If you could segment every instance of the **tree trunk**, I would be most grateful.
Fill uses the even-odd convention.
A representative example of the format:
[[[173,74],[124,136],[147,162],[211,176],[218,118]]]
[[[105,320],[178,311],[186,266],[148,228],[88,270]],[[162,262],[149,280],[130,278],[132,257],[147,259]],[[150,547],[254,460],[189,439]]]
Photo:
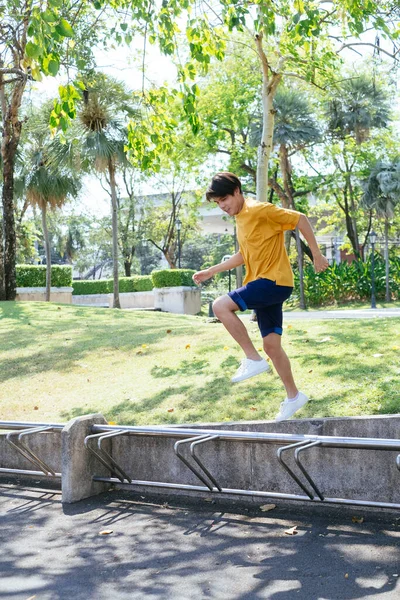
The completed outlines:
[[[387,216],[385,216],[385,265],[386,283],[386,287],[385,300],[390,303],[391,300],[390,286],[389,279],[389,221]]]
[[[127,260],[124,260],[124,264],[125,276],[127,277],[131,277],[131,261]]]
[[[15,158],[20,138],[22,123],[18,118],[19,109],[21,105],[22,97],[26,83],[26,78],[15,82],[9,97],[6,97],[5,86],[0,75],[0,99],[2,119],[2,135],[1,146],[3,187],[2,192],[3,216],[3,243],[0,255],[1,264],[0,269],[0,299],[15,300],[16,292],[16,239],[14,207],[14,170]]]
[[[121,308],[120,304],[119,293],[118,252],[118,212],[115,173],[115,166],[111,157],[108,161],[108,167],[110,180],[112,215],[112,247],[113,269],[113,308]]]
[[[235,272],[236,270],[236,288],[239,288],[243,286],[243,265],[239,265],[241,266],[236,267]],[[236,233],[236,225],[234,228],[234,235],[235,253],[239,252],[239,246]]]
[[[285,144],[281,144],[279,151],[281,175],[282,176],[285,194],[289,202],[284,208],[295,209],[294,198],[294,189],[291,176],[291,166],[289,158],[288,149]],[[304,287],[303,250],[299,231],[296,227],[295,233],[297,253],[298,255],[299,282],[300,292],[300,308],[304,310],[306,306]],[[290,246],[291,232],[286,232],[285,241],[288,244],[287,249],[288,252]]]
[[[261,63],[263,76],[262,89],[263,123],[262,135],[258,151],[256,189],[256,194],[257,200],[261,202],[266,201],[268,192],[268,170],[269,160],[273,144],[274,119],[276,110],[273,107],[273,101],[279,84],[282,78],[282,74],[278,70],[271,75],[269,71],[269,66],[267,57],[263,49],[262,42],[262,34],[257,34],[255,39],[258,55]]]
[[[45,301],[48,302],[50,301],[51,286],[51,253],[49,237],[48,229],[47,224],[47,211],[46,204],[44,201],[41,208],[42,226],[44,239],[46,262],[46,282]]]

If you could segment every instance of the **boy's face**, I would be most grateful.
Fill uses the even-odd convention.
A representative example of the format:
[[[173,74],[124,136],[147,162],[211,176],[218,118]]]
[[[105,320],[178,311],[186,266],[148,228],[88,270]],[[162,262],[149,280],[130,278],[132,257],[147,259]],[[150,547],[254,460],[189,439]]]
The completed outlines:
[[[237,187],[233,195],[229,195],[219,198],[215,198],[214,201],[218,204],[219,208],[231,216],[237,215],[241,210],[243,206],[244,200],[243,196],[240,192]]]

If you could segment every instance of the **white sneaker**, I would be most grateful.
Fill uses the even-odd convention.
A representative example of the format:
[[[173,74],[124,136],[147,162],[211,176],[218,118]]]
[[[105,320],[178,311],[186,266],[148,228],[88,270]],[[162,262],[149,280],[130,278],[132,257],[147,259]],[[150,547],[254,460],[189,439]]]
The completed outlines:
[[[246,358],[242,360],[240,365],[234,376],[232,377],[231,382],[234,383],[239,382],[257,375],[263,372],[270,370],[270,367],[265,359],[258,360],[258,361]]]
[[[289,401],[287,398],[281,403],[280,407],[280,411],[274,420],[277,422],[289,419],[302,407],[310,400],[303,392],[299,392],[297,400],[293,401]]]

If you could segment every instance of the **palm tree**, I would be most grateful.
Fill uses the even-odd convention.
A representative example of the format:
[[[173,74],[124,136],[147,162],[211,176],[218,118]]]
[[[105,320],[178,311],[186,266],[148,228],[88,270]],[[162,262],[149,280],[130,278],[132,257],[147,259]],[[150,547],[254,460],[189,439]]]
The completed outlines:
[[[292,88],[281,87],[277,90],[274,100],[275,119],[274,123],[273,146],[278,148],[279,168],[283,184],[278,183],[277,178],[269,181],[273,191],[276,192],[284,208],[296,209],[296,197],[305,193],[295,190],[292,174],[291,156],[305,147],[320,140],[320,129],[312,112],[308,99],[306,95]],[[303,262],[303,247],[311,258],[311,253],[306,245],[302,241],[297,229],[295,233],[298,258],[300,289],[300,308],[306,308],[304,289]],[[252,132],[252,144],[259,143],[261,136],[261,126],[259,122]],[[289,251],[290,243],[290,232],[287,232],[286,241],[286,247]]]
[[[80,163],[85,170],[105,176],[110,192],[112,215],[113,297],[113,308],[120,308],[119,289],[118,217],[119,203],[117,180],[117,171],[122,167],[127,168],[131,166],[126,156],[125,149],[127,142],[127,132],[126,127],[128,118],[137,117],[138,111],[131,106],[132,100],[131,95],[121,83],[103,74],[96,74],[87,85],[83,92],[82,105],[78,115],[78,122],[73,125],[70,138],[66,144],[59,144],[56,154],[57,160],[72,165],[76,159],[76,153],[75,142],[79,148]]]
[[[338,205],[345,215],[346,231],[355,255],[361,257],[362,251],[359,241],[357,218],[357,211],[359,199],[354,173],[355,161],[353,152],[349,152],[346,143],[346,138],[352,137],[359,146],[368,139],[372,128],[381,128],[386,127],[390,119],[391,112],[389,98],[385,89],[368,76],[362,74],[344,81],[333,90],[331,99],[326,104],[325,113],[328,123],[328,132],[333,139],[342,141],[342,156],[333,158],[334,165],[343,179],[341,199],[335,194]]]
[[[385,298],[388,303],[391,299],[389,276],[389,237],[390,219],[393,218],[396,205],[400,204],[400,159],[398,158],[389,163],[378,162],[372,169],[368,178],[363,182],[364,190],[362,201],[363,206],[368,209],[375,209],[377,216],[384,219],[386,282],[386,293]]]
[[[292,177],[292,166],[290,157],[304,147],[314,143],[320,139],[320,129],[312,113],[310,105],[306,96],[291,88],[279,88],[275,97],[274,106],[276,111],[273,142],[274,146],[278,146],[280,170],[283,183],[283,188],[288,204],[287,208],[296,209],[295,202],[296,193]],[[303,257],[303,251],[299,232],[297,228],[295,233],[298,256],[300,291],[300,306],[302,310],[306,308],[304,288]],[[291,241],[288,237],[288,246]]]
[[[69,197],[76,197],[80,187],[78,179],[65,171],[57,171],[50,167],[46,159],[44,150],[38,150],[34,153],[31,168],[33,169],[27,179],[26,190],[26,196],[30,204],[38,206],[41,211],[46,261],[46,291],[45,300],[50,302],[51,280],[51,254],[49,236],[47,222],[47,213],[48,209],[61,208]]]
[[[61,208],[69,198],[75,198],[78,194],[80,187],[80,180],[78,176],[52,159],[52,143],[48,124],[52,105],[45,103],[40,109],[29,115],[23,136],[21,150],[17,160],[18,169],[14,191],[17,197],[25,200],[19,219],[20,222],[28,205],[37,206],[41,211],[43,235],[46,260],[46,292],[45,297],[46,301],[50,301],[51,282],[51,254],[47,218],[48,209]]]
[[[354,135],[357,144],[359,145],[369,137],[371,128],[381,128],[386,126],[390,118],[391,109],[387,93],[369,77],[363,74],[344,81],[334,92],[335,96],[328,101],[326,112],[328,119],[328,129],[339,137],[343,137],[347,135]]]

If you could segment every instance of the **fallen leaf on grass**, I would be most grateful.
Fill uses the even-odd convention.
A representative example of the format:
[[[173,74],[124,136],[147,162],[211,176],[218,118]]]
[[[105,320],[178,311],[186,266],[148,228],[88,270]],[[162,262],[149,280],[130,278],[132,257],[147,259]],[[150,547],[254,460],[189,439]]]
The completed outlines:
[[[109,421],[108,424],[111,425],[116,425],[116,422],[114,421]]]
[[[113,530],[109,529],[111,530],[103,530],[99,532],[99,535],[109,535],[113,533]]]
[[[173,330],[169,329],[167,330],[166,331],[167,335],[168,334],[172,332],[172,331]]]
[[[190,349],[191,345],[190,344],[186,344],[185,349]]]
[[[264,504],[266,505],[261,505],[260,508],[261,511],[266,512],[272,510],[276,508],[276,505],[274,504]]]
[[[142,344],[141,348],[142,346],[142,348],[146,348],[149,346],[146,344]]]
[[[363,523],[364,521],[364,517],[353,516],[352,518],[352,522],[355,523]]]
[[[313,372],[313,369],[312,369],[307,372],[311,373]]]
[[[250,410],[253,411],[257,411],[258,410],[257,407],[250,407]]]
[[[38,406],[34,406],[34,410],[39,410],[39,407]]]
[[[167,412],[171,413],[174,412],[174,408],[169,408],[171,409],[167,409]]]
[[[140,350],[136,352],[136,355],[141,355],[144,353]]]
[[[228,346],[224,346],[223,350],[225,351],[229,350],[229,347]]]
[[[297,528],[297,526],[294,526],[284,531],[285,534],[290,535],[296,535],[298,533]]]
[[[287,328],[287,329],[291,329],[294,327],[292,325],[288,325]]]

